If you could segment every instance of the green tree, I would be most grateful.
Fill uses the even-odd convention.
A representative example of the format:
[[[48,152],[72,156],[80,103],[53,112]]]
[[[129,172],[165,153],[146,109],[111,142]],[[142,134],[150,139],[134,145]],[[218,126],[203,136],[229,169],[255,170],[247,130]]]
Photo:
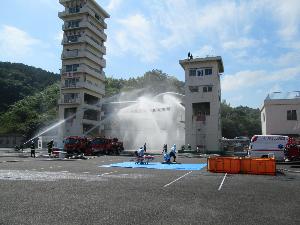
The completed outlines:
[[[45,88],[51,85],[59,80],[59,75],[37,68],[18,63],[0,62],[0,112],[5,112],[9,106],[22,99],[29,95],[33,95],[33,94],[41,91]]]
[[[221,104],[221,116],[222,132],[222,136],[228,138],[233,138],[239,136],[246,136],[250,137],[254,135],[255,134],[261,134],[260,109],[254,109],[247,107],[241,106],[234,108],[231,107],[229,103],[228,105],[225,100]]]
[[[55,84],[50,86],[45,90],[39,93],[26,97],[23,99],[10,106],[8,111],[0,116],[0,122],[2,125],[0,128],[0,133],[17,133],[24,134],[28,137],[32,136],[39,129],[50,124],[51,122],[56,121],[58,117],[57,112],[57,102],[59,94],[59,88],[57,84]]]

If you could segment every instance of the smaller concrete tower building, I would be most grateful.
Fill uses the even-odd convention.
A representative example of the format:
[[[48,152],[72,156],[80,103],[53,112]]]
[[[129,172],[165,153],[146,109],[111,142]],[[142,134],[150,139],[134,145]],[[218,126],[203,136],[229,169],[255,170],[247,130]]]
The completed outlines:
[[[199,148],[203,152],[219,152],[220,150],[221,129],[220,118],[221,117],[220,112],[221,90],[220,85],[220,73],[224,73],[222,58],[218,55],[217,57],[193,58],[178,61],[185,71],[185,98],[184,102],[185,108],[185,141],[186,145],[190,144],[193,149]]]

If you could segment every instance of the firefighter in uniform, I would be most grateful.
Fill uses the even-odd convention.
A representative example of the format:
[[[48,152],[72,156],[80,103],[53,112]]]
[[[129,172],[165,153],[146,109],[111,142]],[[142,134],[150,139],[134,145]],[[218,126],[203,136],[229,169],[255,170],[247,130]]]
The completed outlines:
[[[51,155],[53,147],[54,142],[53,138],[51,141],[47,143],[48,151],[49,157]]]
[[[34,141],[32,141],[30,146],[31,150],[31,157],[35,157],[33,158],[37,157],[35,155],[35,148]]]

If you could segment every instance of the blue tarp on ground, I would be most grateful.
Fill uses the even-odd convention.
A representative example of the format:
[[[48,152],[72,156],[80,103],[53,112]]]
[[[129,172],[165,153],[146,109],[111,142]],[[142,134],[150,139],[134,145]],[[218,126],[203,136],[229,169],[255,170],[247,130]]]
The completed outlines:
[[[133,168],[138,168],[155,169],[159,169],[178,170],[200,170],[206,166],[207,165],[206,163],[196,164],[172,164],[174,163],[168,164],[163,164],[159,162],[154,162],[147,164],[135,164],[135,162],[121,162],[123,163],[118,163],[107,165],[103,165],[98,167],[114,167]]]

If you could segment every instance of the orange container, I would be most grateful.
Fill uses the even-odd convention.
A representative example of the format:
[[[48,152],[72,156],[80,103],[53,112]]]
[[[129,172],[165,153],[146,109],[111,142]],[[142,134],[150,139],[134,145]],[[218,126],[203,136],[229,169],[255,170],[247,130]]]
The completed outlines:
[[[207,167],[208,171],[212,172],[227,173],[235,174],[238,173],[252,174],[267,175],[275,175],[276,173],[276,162],[274,158],[248,158],[228,157],[216,157],[212,158],[208,158],[207,161],[208,166]]]
[[[208,158],[208,171],[214,172],[227,173],[239,173],[240,171],[240,162],[239,158],[235,157],[216,157],[212,158]]]
[[[249,158],[243,158],[239,161],[241,161],[241,173],[246,173],[244,174],[251,173],[251,160],[253,159]]]
[[[207,158],[207,170],[211,172],[215,172],[216,168],[215,165],[217,164],[215,162],[216,158]]]
[[[255,158],[251,159],[251,172],[249,172],[253,174],[264,175],[275,175],[276,171],[276,163],[274,158]]]

